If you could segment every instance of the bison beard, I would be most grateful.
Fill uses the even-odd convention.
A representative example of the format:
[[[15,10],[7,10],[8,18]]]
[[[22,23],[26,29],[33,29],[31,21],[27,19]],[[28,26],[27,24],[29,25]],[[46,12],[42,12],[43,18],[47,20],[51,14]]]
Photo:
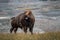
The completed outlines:
[[[25,15],[26,13],[25,11],[24,13],[17,15],[19,16],[14,17],[10,20],[13,20],[11,22],[11,26],[12,26],[10,30],[10,32],[11,34],[14,29],[15,34],[18,28],[19,28],[23,29],[26,34],[27,32],[28,27],[30,29],[28,30],[32,33],[30,34],[33,34],[33,28],[35,20],[35,18],[32,13],[33,12],[29,12],[29,15]]]

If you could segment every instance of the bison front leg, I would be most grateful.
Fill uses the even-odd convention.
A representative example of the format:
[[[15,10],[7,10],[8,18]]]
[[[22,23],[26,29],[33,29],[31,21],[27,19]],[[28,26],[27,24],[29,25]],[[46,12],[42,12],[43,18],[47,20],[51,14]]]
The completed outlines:
[[[10,30],[10,33],[13,33],[11,32],[15,29],[14,28],[13,26]]]
[[[34,24],[32,24],[29,28],[29,30],[31,33],[32,35],[33,33],[33,28]]]
[[[31,33],[32,35],[33,33],[33,28],[29,28],[29,30]]]
[[[27,32],[27,27],[24,27],[23,29],[26,34]]]

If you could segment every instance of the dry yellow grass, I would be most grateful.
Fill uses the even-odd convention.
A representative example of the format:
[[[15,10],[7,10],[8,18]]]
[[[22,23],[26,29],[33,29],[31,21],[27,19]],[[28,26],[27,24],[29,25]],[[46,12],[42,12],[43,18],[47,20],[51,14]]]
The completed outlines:
[[[15,34],[3,33],[4,34],[0,33],[0,40],[60,40],[60,32],[52,32],[50,33],[38,34],[32,34],[34,35],[29,34],[19,33]]]

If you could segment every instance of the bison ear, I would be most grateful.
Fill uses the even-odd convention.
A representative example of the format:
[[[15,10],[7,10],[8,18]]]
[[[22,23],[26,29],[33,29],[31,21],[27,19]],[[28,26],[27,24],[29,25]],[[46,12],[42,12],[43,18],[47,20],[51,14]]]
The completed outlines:
[[[26,13],[27,13],[27,11],[23,12]]]

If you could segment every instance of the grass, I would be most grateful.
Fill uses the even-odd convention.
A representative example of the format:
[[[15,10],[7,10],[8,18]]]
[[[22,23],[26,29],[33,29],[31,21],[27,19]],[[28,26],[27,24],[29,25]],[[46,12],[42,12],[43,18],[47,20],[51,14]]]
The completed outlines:
[[[4,33],[0,33],[0,40],[60,40],[60,32],[48,32],[50,33],[38,34],[32,34],[34,35],[28,34],[20,33],[14,34]]]

